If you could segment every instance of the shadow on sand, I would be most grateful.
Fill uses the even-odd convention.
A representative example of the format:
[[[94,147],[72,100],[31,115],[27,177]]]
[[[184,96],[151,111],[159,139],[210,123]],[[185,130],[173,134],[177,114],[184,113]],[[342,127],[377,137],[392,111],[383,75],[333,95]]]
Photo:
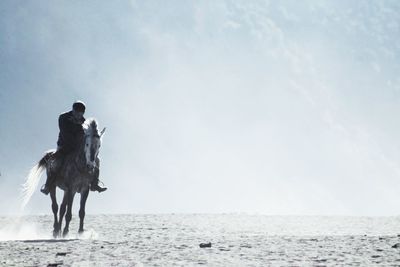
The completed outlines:
[[[80,239],[34,239],[32,240],[21,240],[22,242],[27,243],[41,243],[39,242],[52,243],[65,242],[76,241]]]

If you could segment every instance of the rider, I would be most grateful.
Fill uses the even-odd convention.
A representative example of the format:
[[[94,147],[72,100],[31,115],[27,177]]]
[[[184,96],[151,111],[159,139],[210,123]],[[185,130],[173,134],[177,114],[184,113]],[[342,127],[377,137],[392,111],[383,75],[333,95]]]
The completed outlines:
[[[64,113],[59,116],[59,126],[60,132],[58,137],[57,146],[57,150],[53,156],[57,161],[57,169],[59,169],[66,155],[67,155],[77,149],[84,132],[82,125],[86,119],[83,117],[86,107],[84,103],[80,101],[73,102],[72,110]],[[94,174],[94,179],[89,188],[93,191],[104,192],[107,188],[99,187],[99,159],[96,159],[97,165],[96,170]],[[51,184],[54,183],[55,175],[48,175],[45,185],[42,187],[41,192],[47,195],[50,191]]]

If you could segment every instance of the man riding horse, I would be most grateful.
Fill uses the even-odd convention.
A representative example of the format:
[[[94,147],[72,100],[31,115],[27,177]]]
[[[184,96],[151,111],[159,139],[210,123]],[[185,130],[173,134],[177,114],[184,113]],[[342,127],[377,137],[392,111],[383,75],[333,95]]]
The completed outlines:
[[[80,141],[84,135],[84,131],[82,125],[86,119],[83,116],[86,108],[84,103],[80,101],[76,101],[73,105],[72,110],[64,113],[59,116],[59,128],[60,130],[57,143],[57,151],[53,155],[53,161],[55,165],[54,172],[55,174],[59,171],[63,164],[65,157],[73,152],[78,148]],[[108,189],[99,186],[99,172],[100,162],[98,158],[96,158],[96,166],[94,174],[93,181],[90,186],[90,190],[95,191],[102,192]],[[45,194],[49,194],[51,188],[57,175],[47,176],[46,184],[42,187],[41,192]]]

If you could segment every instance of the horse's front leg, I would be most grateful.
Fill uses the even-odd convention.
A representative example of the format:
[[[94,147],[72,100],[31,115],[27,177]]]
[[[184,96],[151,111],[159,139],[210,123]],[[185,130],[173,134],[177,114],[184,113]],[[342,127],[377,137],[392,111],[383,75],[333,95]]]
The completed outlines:
[[[64,237],[68,234],[69,230],[69,225],[72,218],[72,209],[73,201],[75,193],[71,193],[71,191],[69,191],[65,193],[68,195],[67,200],[68,198],[67,205],[67,212],[65,217],[66,221],[66,223],[63,232],[63,237]]]
[[[84,232],[84,223],[85,211],[85,207],[89,192],[89,189],[87,189],[87,190],[82,193],[81,192],[80,207],[79,214],[80,220],[79,231],[77,232],[82,233]]]
[[[60,231],[57,214],[58,210],[58,206],[56,198],[56,189],[57,188],[53,187],[50,192],[50,196],[52,201],[52,209],[54,217],[53,232],[53,237],[56,238],[59,236]]]
[[[66,191],[64,191],[64,194],[62,202],[60,208],[59,215],[58,228],[61,233],[62,222],[65,214],[68,201],[68,192]]]

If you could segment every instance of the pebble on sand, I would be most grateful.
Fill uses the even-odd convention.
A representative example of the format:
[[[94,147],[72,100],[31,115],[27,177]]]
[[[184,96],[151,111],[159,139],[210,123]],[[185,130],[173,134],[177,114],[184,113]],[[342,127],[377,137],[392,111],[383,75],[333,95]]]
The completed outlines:
[[[66,256],[67,252],[57,252],[56,257],[59,256]]]
[[[200,245],[200,248],[204,248],[211,247],[211,242],[207,242],[209,243],[200,243],[199,247]]]

